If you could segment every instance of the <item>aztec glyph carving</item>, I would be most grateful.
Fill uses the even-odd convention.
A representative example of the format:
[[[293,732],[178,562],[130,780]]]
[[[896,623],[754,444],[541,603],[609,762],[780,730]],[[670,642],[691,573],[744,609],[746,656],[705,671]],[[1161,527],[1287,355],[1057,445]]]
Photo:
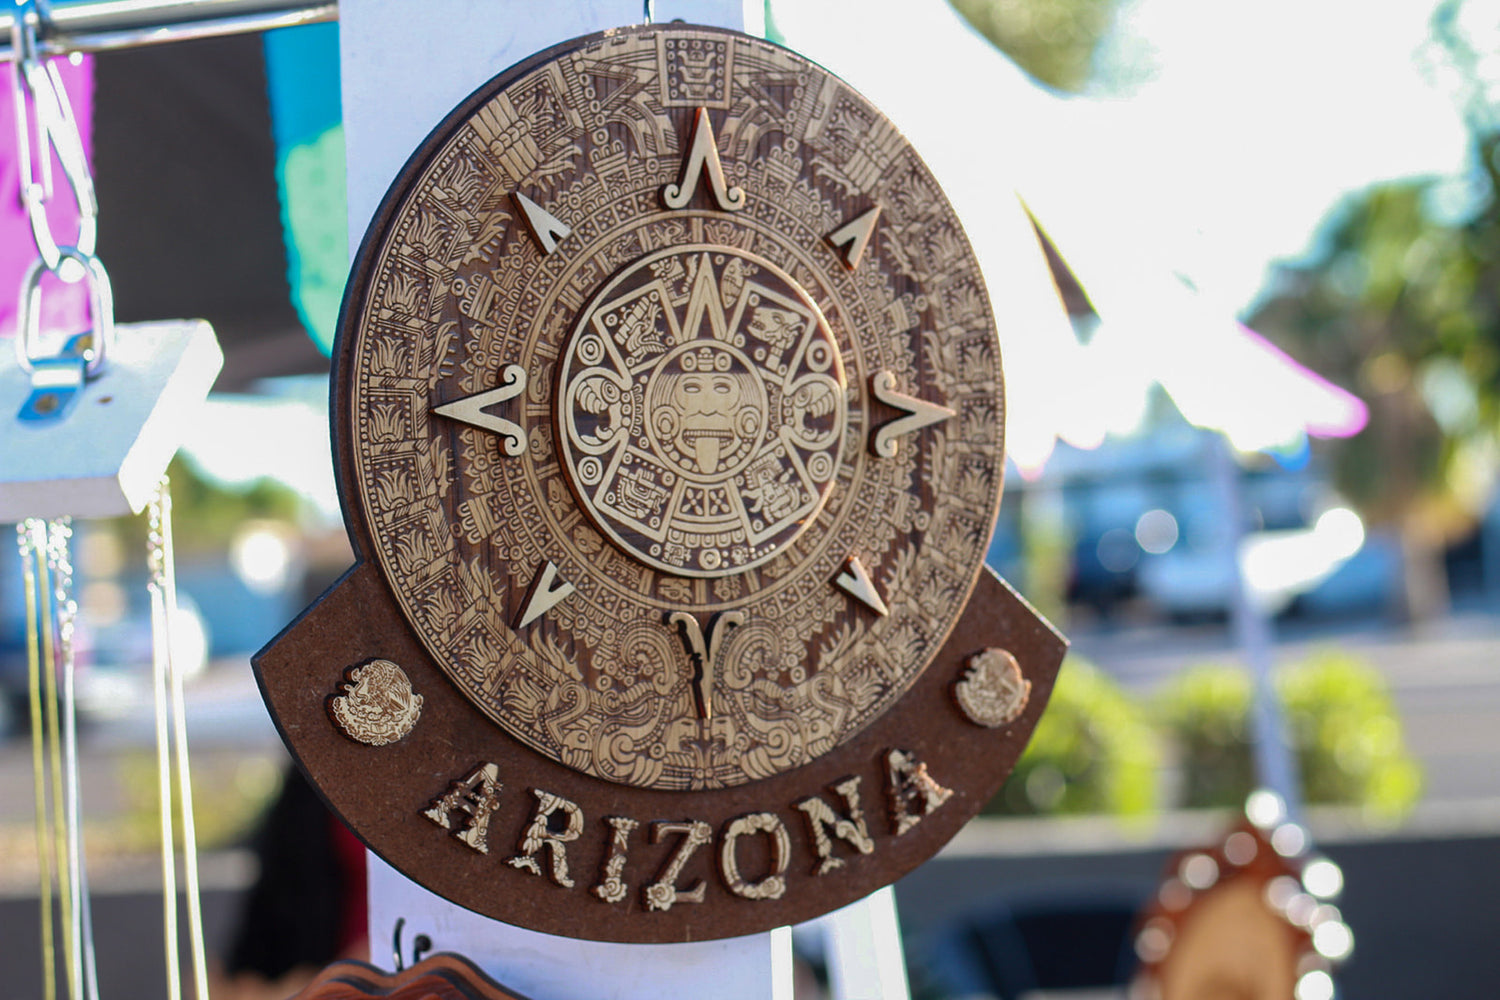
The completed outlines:
[[[622,28],[561,43],[488,80],[429,134],[388,193],[356,258],[335,343],[332,420],[341,499],[357,564],[251,661],[274,720],[300,764],[344,821],[394,868],[459,906],[544,933],[635,943],[722,939],[802,922],[866,896],[927,860],[997,791],[1022,750],[1050,693],[1067,643],[982,564],[999,508],[1005,411],[996,325],[978,266],[954,214],[919,157],[874,107],[818,66],[760,39],[677,23]],[[357,717],[345,665],[395,661],[422,700],[419,722],[392,745],[361,743],[338,716]],[[1015,654],[1027,704],[1016,718],[1009,672],[982,669],[1000,648]]]
[[[1025,679],[1016,658],[1004,649],[990,648],[969,658],[960,679],[954,684],[954,696],[965,716],[978,725],[994,728],[1011,723],[1025,710],[1030,698],[1031,682]]]
[[[796,768],[832,751],[896,703],[947,638],[980,569],[997,511],[1002,471],[1003,404],[996,332],[977,264],[950,207],[922,162],[865,99],[796,55],[745,36],[673,30],[622,32],[537,63],[444,124],[404,188],[390,196],[359,308],[352,318],[347,416],[353,505],[402,614],[458,690],[504,731],[547,758],[606,781],[663,790],[736,787]],[[743,623],[717,630],[714,656],[694,658],[687,618],[707,636],[721,614]]]

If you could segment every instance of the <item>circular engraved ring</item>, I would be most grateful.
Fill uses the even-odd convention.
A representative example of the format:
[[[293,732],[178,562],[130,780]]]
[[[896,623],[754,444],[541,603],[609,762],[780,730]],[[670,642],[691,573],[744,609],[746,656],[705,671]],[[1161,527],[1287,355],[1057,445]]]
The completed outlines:
[[[632,556],[663,571],[685,576],[716,576],[764,564],[810,526],[829,495],[845,431],[845,378],[837,347],[818,307],[793,279],[767,260],[722,247],[691,245],[654,253],[629,265],[603,288],[582,315],[558,369],[558,443],[573,489],[595,525]]]
[[[797,769],[840,747],[897,703],[944,644],[982,567],[1003,480],[1003,393],[996,330],[979,268],[952,208],[907,142],[857,93],[802,58],[752,38],[679,26],[656,26],[578,43],[498,77],[439,125],[386,200],[351,283],[338,352],[339,470],[364,551],[379,568],[404,619],[455,688],[497,727],[540,755],[605,782],[670,792],[742,786]]]

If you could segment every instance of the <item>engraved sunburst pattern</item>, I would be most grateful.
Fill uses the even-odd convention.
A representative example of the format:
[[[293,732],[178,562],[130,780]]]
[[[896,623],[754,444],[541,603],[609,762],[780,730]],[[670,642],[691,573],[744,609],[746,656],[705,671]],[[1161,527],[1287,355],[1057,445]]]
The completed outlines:
[[[504,731],[549,758],[608,781],[659,789],[731,787],[784,772],[831,751],[895,703],[950,632],[981,565],[1000,498],[1004,410],[996,332],[977,264],[953,212],[924,165],[878,112],[840,81],[792,53],[744,36],[671,25],[623,31],[530,65],[477,95],[440,126],[411,182],[387,201],[380,242],[370,244],[363,297],[348,309],[347,492],[402,614],[454,685]],[[904,414],[871,392],[877,376],[887,399],[921,399],[931,413],[886,456],[873,453],[873,434]],[[695,653],[680,615],[713,639]],[[467,420],[434,411],[473,396]],[[845,232],[859,244],[855,255],[832,238]]]

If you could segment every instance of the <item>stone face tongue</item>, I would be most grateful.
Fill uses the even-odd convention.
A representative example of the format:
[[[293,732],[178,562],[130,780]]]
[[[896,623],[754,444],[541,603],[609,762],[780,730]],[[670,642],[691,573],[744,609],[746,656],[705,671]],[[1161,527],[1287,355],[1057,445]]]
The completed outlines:
[[[721,441],[718,435],[710,434],[702,434],[694,441],[696,461],[700,470],[703,474],[710,474],[718,469]]]

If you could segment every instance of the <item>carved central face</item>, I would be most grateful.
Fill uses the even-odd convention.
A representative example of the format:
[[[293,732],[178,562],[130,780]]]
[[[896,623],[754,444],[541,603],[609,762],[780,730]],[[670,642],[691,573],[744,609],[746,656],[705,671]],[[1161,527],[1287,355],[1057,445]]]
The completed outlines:
[[[846,388],[838,351],[820,311],[790,277],[760,258],[726,247],[695,245],[646,256],[608,282],[585,311],[559,365],[557,396],[560,450],[575,491],[596,527],[632,555],[657,568],[683,576],[721,575],[768,561],[810,524],[830,492],[844,439]]]
[[[647,380],[646,399],[652,416],[651,427],[660,453],[685,475],[716,479],[743,465],[766,422],[766,393],[759,374],[751,371],[747,358],[714,342],[690,342],[667,356]]]

